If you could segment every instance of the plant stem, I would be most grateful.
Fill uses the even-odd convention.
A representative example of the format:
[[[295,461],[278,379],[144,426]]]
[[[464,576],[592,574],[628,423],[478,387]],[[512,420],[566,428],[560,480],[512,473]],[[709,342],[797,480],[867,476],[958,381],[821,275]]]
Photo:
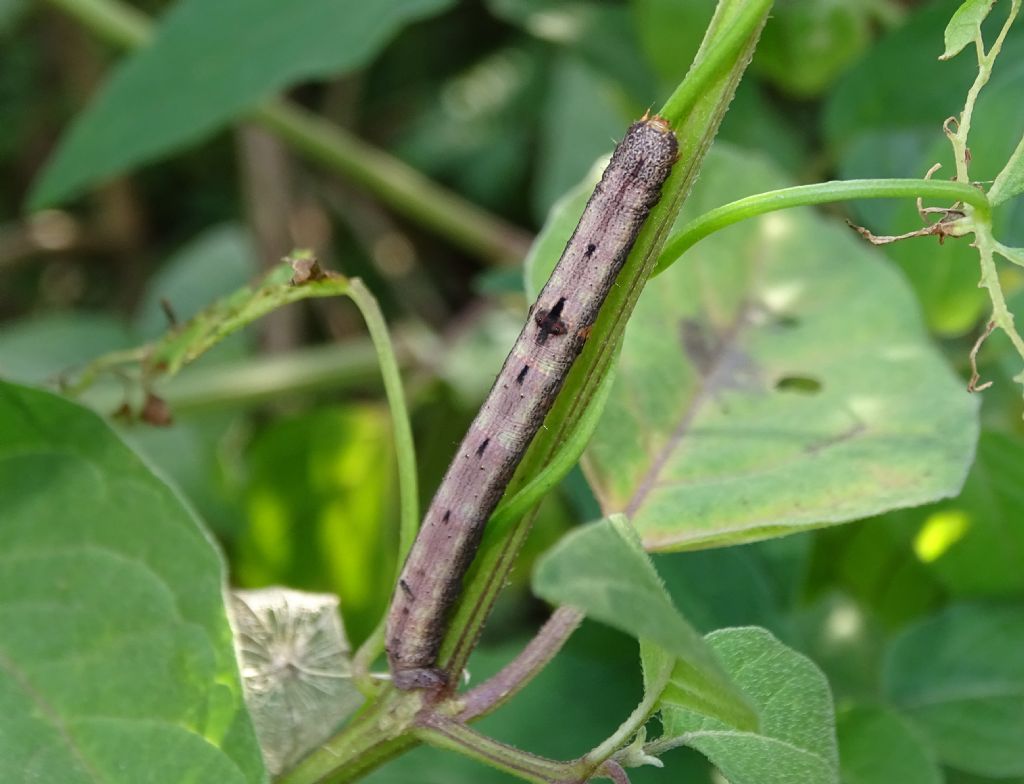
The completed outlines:
[[[675,663],[675,658],[665,657],[661,670],[646,677],[644,698],[615,732],[599,745],[585,755],[584,759],[593,764],[599,764],[610,758],[617,751],[625,746],[644,726],[657,709],[662,694],[670,681]]]
[[[978,73],[969,91],[955,131],[948,134],[953,147],[957,174],[957,182],[968,183],[968,167],[970,159],[968,141],[974,109],[980,92],[990,79],[994,63],[1001,49],[1003,43],[1020,9],[1021,0],[1012,0],[1007,17],[996,39],[986,53],[979,28],[975,41],[978,61]]]
[[[582,621],[584,616],[578,609],[566,606],[557,608],[530,642],[513,660],[494,676],[455,701],[462,707],[456,719],[461,722],[469,722],[494,710],[502,705],[518,692],[551,661]]]
[[[416,737],[430,745],[451,750],[496,768],[507,771],[521,779],[538,784],[583,784],[596,767],[576,762],[562,762],[538,756],[500,742],[476,731],[461,723],[435,715],[416,730]]]
[[[658,114],[674,125],[684,120],[704,90],[732,67],[741,51],[747,46],[752,30],[759,29],[774,0],[752,0],[742,4],[727,24],[723,21],[724,30],[714,41],[714,46],[703,52],[711,38],[706,38],[689,72],[660,110]],[[713,21],[709,33],[716,29]]]
[[[666,243],[653,274],[658,276],[682,256],[688,249],[707,236],[737,222],[781,209],[860,199],[918,197],[970,204],[983,215],[989,215],[989,203],[984,193],[967,183],[917,179],[863,179],[865,180],[834,181],[792,187],[758,194],[735,201],[712,210],[687,224]]]
[[[405,163],[356,137],[342,128],[290,102],[279,100],[266,103],[252,112],[253,119],[278,136],[298,152],[361,185],[404,216],[438,233],[459,247],[487,261],[498,264],[517,263],[524,257],[532,241],[529,234],[499,219],[454,193],[439,186]]]
[[[417,713],[424,707],[420,695],[413,693],[401,693],[389,687],[385,690],[359,714],[340,732],[308,756],[295,768],[276,779],[274,784],[340,784],[357,780],[384,762],[418,743],[411,732]]]
[[[747,23],[745,48],[725,72],[707,85],[708,75],[692,68],[703,86],[690,114],[674,128],[679,142],[679,161],[663,190],[662,200],[654,207],[592,331],[589,340],[538,436],[533,442],[508,491],[513,493],[552,461],[569,438],[609,370],[628,319],[680,207],[694,180],[753,50],[767,11],[752,21],[742,14],[752,1],[760,10],[765,4],[759,0],[721,0],[710,30],[719,31],[731,20],[743,16]],[[488,531],[466,581],[466,587],[444,642],[439,662],[449,672],[461,672],[532,524],[535,511],[518,522],[511,532],[500,536]],[[720,34],[710,31],[702,51],[713,51]]]
[[[579,460],[599,422],[614,382],[614,366],[602,379],[601,383],[593,398],[575,427],[554,458],[512,497],[502,501],[489,520],[487,528],[495,528],[498,535],[517,522],[525,515],[556,485],[562,480]]]
[[[393,424],[395,450],[398,466],[400,517],[396,578],[414,542],[419,522],[418,487],[417,468],[412,430],[403,390],[401,374],[385,321],[376,300],[360,279],[351,279],[349,295],[361,312],[375,347]],[[353,672],[357,683],[366,695],[376,691],[369,677],[369,668],[383,649],[385,620],[383,616],[377,626],[353,657]]]
[[[458,247],[488,262],[499,264],[519,262],[532,242],[528,234],[431,181],[413,168],[341,128],[288,101],[269,101],[253,110],[251,117],[305,156],[358,183],[400,213],[444,237]],[[153,21],[133,7],[118,0],[48,0],[54,5],[75,18],[91,31],[113,45],[130,50],[139,48],[152,41]]]

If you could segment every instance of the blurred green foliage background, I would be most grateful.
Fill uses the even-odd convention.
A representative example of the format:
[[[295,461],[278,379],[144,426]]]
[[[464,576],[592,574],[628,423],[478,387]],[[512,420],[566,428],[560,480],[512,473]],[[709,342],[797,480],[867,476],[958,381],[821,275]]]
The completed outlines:
[[[287,96],[484,209],[509,228],[505,258],[474,252],[402,213],[363,187],[294,153],[283,141],[247,120],[182,135],[162,150],[89,183],[79,195],[29,211],[29,195],[59,140],[123,56],[55,6],[26,0],[0,0],[0,376],[40,384],[99,354],[153,338],[167,328],[166,301],[179,321],[255,277],[294,247],[312,247],[327,266],[364,279],[382,304],[396,340],[413,411],[423,502],[429,498],[525,315],[520,256],[556,200],[578,183],[634,117],[663,100],[687,69],[713,7],[711,0],[492,0],[444,4],[396,27],[353,65],[310,65],[317,78],[288,85]],[[834,528],[736,548],[655,557],[677,605],[701,631],[742,624],[762,624],[823,667],[836,695],[845,782],[882,781],[872,763],[900,782],[1024,781],[1024,676],[1020,647],[1024,593],[1024,431],[1016,354],[996,335],[980,353],[982,377],[995,382],[982,399],[983,430],[976,461],[959,498]],[[182,489],[224,546],[238,586],[280,584],[340,594],[348,633],[358,643],[386,607],[393,572],[397,498],[390,425],[371,348],[351,304],[332,300],[294,305],[219,347],[163,390],[175,416],[172,428],[123,425],[124,437]],[[970,56],[940,64],[943,29],[957,3],[884,0],[779,0],[717,141],[743,156],[770,162],[794,183],[857,177],[920,177],[935,161],[950,162],[941,122],[958,112],[975,71]],[[534,752],[569,758],[606,736],[632,707],[640,690],[635,645],[616,633],[589,623],[520,699],[482,724],[484,730]],[[890,262],[910,283],[932,337],[966,381],[969,351],[988,317],[974,252],[964,243],[920,239],[884,248]],[[475,682],[507,660],[547,611],[528,591],[529,562],[571,526],[599,515],[583,475],[574,473],[548,502],[470,671]],[[974,176],[991,180],[1024,129],[1024,27],[1017,25],[978,108],[972,145]],[[1008,703],[962,705],[955,718],[920,714],[931,697],[912,650],[957,635],[973,663],[956,683],[1006,683]],[[507,778],[447,754],[420,750],[375,773],[371,782],[489,782]],[[913,203],[878,201],[829,209],[880,234],[899,234],[919,225]],[[710,769],[695,752],[675,752],[668,773],[644,768],[634,781],[713,781]],[[121,128],[105,128],[119,145],[162,132],[183,106],[171,103],[163,116],[135,116]],[[997,233],[1006,244],[1024,245],[1024,202],[1017,198],[997,213]],[[86,398],[102,411],[113,412],[124,393],[111,378]],[[1007,269],[1004,284],[1016,313],[1024,312],[1021,271]],[[168,4],[146,0],[137,6],[159,16]],[[308,48],[330,51],[332,33]]]

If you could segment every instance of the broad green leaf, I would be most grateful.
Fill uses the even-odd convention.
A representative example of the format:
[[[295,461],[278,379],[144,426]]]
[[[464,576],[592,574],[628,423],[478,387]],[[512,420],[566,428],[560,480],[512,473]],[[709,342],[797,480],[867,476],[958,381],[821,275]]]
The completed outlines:
[[[348,71],[367,63],[401,27],[451,6],[450,0],[294,0],[285,4],[274,0],[220,0],[214,6],[204,0],[180,0],[162,20],[150,45],[126,59],[85,112],[78,117],[34,187],[29,201],[33,209],[52,204],[77,194],[90,185],[204,139],[243,112],[293,83]]]
[[[981,25],[994,6],[996,0],[965,0],[953,15],[946,28],[944,34],[945,49],[939,60],[946,60],[955,56],[967,46],[980,38],[981,34]]]
[[[878,707],[858,706],[841,713],[837,719],[837,733],[839,745],[842,784],[943,784],[944,778],[931,750],[909,723],[895,711]]]
[[[211,540],[181,498],[152,473],[96,415],[51,394],[9,384],[0,384],[0,538],[4,542],[0,565],[0,780],[15,782],[60,782],[64,784],[178,784],[185,781],[254,784],[265,780],[259,749],[244,705],[224,603],[224,564]]]
[[[887,655],[884,677],[889,699],[923,730],[940,761],[971,773],[997,778],[1024,775],[1024,657],[1024,610],[1017,606],[957,605],[907,630],[893,642]]]
[[[838,761],[831,694],[826,679],[810,660],[785,646],[764,629],[748,627],[714,632],[705,638],[734,680],[752,700],[760,712],[759,732],[747,732],[713,718],[677,708],[664,708],[662,712],[663,737],[675,744],[693,747],[707,756],[731,784],[838,784]]]
[[[949,496],[959,491],[972,456],[977,431],[976,404],[926,337],[912,297],[896,273],[851,231],[808,211],[786,211],[743,223],[704,240],[645,290],[627,330],[613,393],[583,464],[605,514],[626,512],[649,550],[672,550],[730,544],[801,531]],[[687,207],[689,216],[748,193],[779,187],[779,175],[770,165],[752,156],[721,149],[709,158]]]
[[[660,649],[677,660],[666,698],[678,705],[685,705],[743,727],[756,726],[756,718],[743,694],[732,684],[714,655],[700,636],[673,606],[649,558],[643,551],[635,534],[623,518],[615,517],[582,527],[567,535],[538,562],[533,581],[534,593],[551,603],[577,607],[594,619],[610,625]],[[649,662],[663,654],[649,650],[644,658]]]
[[[814,97],[829,87],[835,80],[866,48],[870,40],[871,17],[869,4],[855,0],[792,0],[777,4],[763,32],[752,66],[755,71],[786,92],[802,98]]]
[[[1007,200],[1024,192],[1024,136],[1020,141],[1004,167],[996,178],[988,194],[989,198],[993,205],[999,205]]]
[[[349,635],[358,642],[365,638],[385,609],[393,585],[395,540],[398,510],[392,432],[386,409],[377,406],[353,405],[323,409],[278,421],[259,435],[246,455],[248,481],[244,489],[246,522],[236,545],[234,568],[239,585],[250,587],[283,584],[311,591],[332,592],[340,597]]]

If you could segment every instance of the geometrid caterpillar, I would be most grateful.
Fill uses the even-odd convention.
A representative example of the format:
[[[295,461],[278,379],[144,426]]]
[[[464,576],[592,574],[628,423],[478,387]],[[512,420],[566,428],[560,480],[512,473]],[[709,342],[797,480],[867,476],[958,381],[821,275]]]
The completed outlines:
[[[629,252],[651,207],[656,203],[677,156],[677,140],[664,119],[647,117],[632,125],[616,149],[554,271],[532,307],[530,317],[509,354],[483,406],[467,432],[425,516],[421,530],[405,564],[393,598],[387,624],[386,648],[395,685],[402,689],[440,689],[448,679],[435,665],[447,614],[461,590],[461,581],[478,547],[486,523],[553,402]]]

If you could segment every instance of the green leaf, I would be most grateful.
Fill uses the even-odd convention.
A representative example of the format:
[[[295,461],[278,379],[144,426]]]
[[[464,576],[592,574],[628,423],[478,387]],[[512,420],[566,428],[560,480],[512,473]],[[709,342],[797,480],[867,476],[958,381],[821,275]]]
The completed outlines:
[[[635,534],[623,518],[615,517],[585,526],[570,533],[539,560],[534,574],[533,587],[536,594],[551,603],[578,607],[590,617],[619,629],[664,651],[648,650],[645,655],[645,670],[653,669],[655,658],[662,665],[664,655],[676,657],[676,664],[665,699],[723,719],[737,726],[756,726],[756,717],[742,692],[734,686],[702,638],[674,608],[649,558],[641,548]]]
[[[878,707],[858,706],[840,713],[837,720],[837,733],[840,752],[842,784],[885,784],[898,782],[902,784],[942,784],[944,778],[931,750],[909,723],[895,711]]]
[[[705,638],[734,680],[759,708],[760,732],[746,732],[712,718],[676,708],[665,708],[662,713],[664,739],[675,745],[691,746],[706,755],[732,784],[838,784],[838,756],[835,739],[832,700],[826,679],[810,660],[785,646],[764,629],[749,627],[714,632]]]
[[[998,778],[1024,774],[1024,678],[1024,611],[1018,606],[998,606],[958,605],[908,629],[892,643],[885,662],[884,678],[889,698],[925,732],[937,756],[945,763],[971,773]]]
[[[613,394],[585,458],[585,470],[605,513],[626,512],[649,550],[669,550],[729,544],[786,534],[950,496],[960,490],[977,436],[976,404],[926,337],[912,297],[897,274],[852,232],[808,211],[785,211],[734,226],[701,242],[644,292],[627,330]],[[778,187],[780,177],[770,165],[747,154],[718,149],[705,166],[683,219],[750,192]]]
[[[995,0],[965,0],[953,15],[946,28],[944,34],[945,49],[939,60],[949,60],[981,37],[981,25],[994,6]]]
[[[349,404],[342,408],[325,408],[278,421],[262,432],[245,455],[248,481],[244,489],[246,522],[236,545],[234,568],[239,585],[250,587],[280,584],[311,591],[327,591],[340,596],[349,635],[359,642],[367,636],[386,607],[394,581],[395,540],[398,512],[392,431],[386,410],[379,406]]]
[[[203,782],[253,784],[264,780],[263,764],[243,701],[223,599],[224,567],[217,549],[182,500],[129,451],[97,416],[50,393],[0,383],[0,495],[5,509],[0,521],[0,705],[0,780],[116,784]]]
[[[792,0],[777,4],[763,32],[752,66],[755,71],[789,94],[803,98],[815,97],[829,87],[867,47],[870,41],[871,26],[870,9],[867,3],[850,0]]]
[[[1019,523],[1024,517],[1024,440],[1020,436],[984,431],[979,442],[978,454],[961,494],[955,499],[911,513],[919,521],[913,544],[915,555],[933,571],[948,590],[959,596],[970,597],[1019,595],[1024,592],[1024,528]]]
[[[214,5],[202,0],[180,0],[162,21],[151,45],[130,56],[117,70],[85,112],[78,117],[34,187],[29,202],[34,210],[69,198],[90,185],[204,139],[242,113],[291,84],[351,70],[368,62],[401,27],[451,6],[453,0],[308,0],[222,0]]]
[[[988,194],[989,198],[993,205],[998,205],[1024,192],[1024,136],[1020,141],[1004,167],[996,178]]]

